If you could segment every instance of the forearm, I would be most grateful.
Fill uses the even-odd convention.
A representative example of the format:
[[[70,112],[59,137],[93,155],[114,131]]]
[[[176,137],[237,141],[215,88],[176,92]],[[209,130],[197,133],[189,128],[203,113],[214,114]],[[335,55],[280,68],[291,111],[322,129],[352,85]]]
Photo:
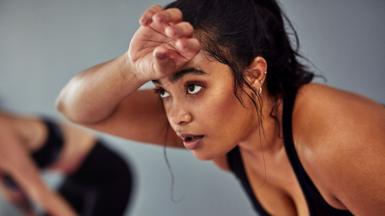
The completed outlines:
[[[122,56],[101,64],[97,65],[82,72],[70,80],[70,82],[64,87],[59,96],[56,103],[58,110],[71,120],[77,123],[94,123],[102,120],[108,117],[114,110],[122,99],[145,83],[145,82],[137,77],[127,60],[126,55],[122,55]]]
[[[46,190],[45,192],[40,194],[36,196],[37,201],[43,206],[41,206],[44,210],[46,212],[50,215],[55,216],[73,216],[77,215],[73,209],[69,206],[65,200],[54,191]]]
[[[4,196],[4,198],[17,207],[21,211],[26,215],[33,215],[33,208],[31,204],[30,199],[39,205],[47,212],[51,215],[62,215],[71,216],[76,214],[67,203],[55,192],[50,190],[47,186],[40,184],[36,184],[33,189],[30,187],[26,194],[17,184],[8,187],[4,185],[4,176],[0,184],[0,191]],[[8,181],[12,181],[11,177]],[[28,192],[30,197],[27,196]]]
[[[16,199],[14,200],[18,205],[25,213],[29,212],[28,208],[29,200],[37,205],[50,215],[57,216],[75,216],[76,214],[75,212],[63,198],[57,193],[49,188],[37,175],[36,171],[31,167],[33,169],[24,171],[26,175],[22,177],[20,172],[16,171],[14,174],[15,178],[18,179],[18,183],[20,187],[18,190],[20,191],[20,199]],[[26,179],[28,175],[31,178]]]
[[[16,196],[14,192],[6,186],[3,182],[3,178],[4,177],[0,176],[0,193],[5,200],[11,203],[15,203],[14,202]]]
[[[0,191],[3,195],[5,199],[6,200],[11,204],[12,204],[25,215],[30,215],[28,216],[34,215],[32,206],[30,202],[29,201],[28,197],[26,197],[24,193],[21,192],[18,188],[14,189],[11,189],[1,183],[0,184]]]

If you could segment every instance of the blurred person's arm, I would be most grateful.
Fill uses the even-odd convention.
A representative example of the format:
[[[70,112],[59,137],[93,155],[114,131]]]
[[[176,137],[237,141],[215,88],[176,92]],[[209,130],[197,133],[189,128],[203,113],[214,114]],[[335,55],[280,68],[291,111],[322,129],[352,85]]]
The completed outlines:
[[[14,205],[17,209],[21,211],[23,215],[28,216],[34,216],[36,215],[33,210],[31,205],[30,205],[28,197],[26,197],[18,190],[13,189],[15,188],[10,188],[4,181],[3,177],[0,173],[0,193],[6,201],[10,202],[9,203]]]
[[[49,188],[45,183],[40,176],[37,168],[30,157],[26,148],[23,144],[23,139],[15,134],[10,125],[10,124],[2,119],[0,119],[0,169],[12,178],[31,200],[43,208],[48,213],[55,216],[69,216],[76,215],[70,206],[55,192],[49,189]]]

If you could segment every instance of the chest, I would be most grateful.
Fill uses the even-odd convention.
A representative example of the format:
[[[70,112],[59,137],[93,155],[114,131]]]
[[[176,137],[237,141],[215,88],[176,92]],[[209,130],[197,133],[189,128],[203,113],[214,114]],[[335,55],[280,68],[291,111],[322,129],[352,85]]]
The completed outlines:
[[[250,186],[255,197],[266,211],[273,215],[309,215],[309,212],[306,200],[292,168],[287,158],[283,155],[279,157],[270,157],[266,155],[258,164],[252,163],[247,158],[247,156],[243,156],[243,162],[247,178],[248,178]]]

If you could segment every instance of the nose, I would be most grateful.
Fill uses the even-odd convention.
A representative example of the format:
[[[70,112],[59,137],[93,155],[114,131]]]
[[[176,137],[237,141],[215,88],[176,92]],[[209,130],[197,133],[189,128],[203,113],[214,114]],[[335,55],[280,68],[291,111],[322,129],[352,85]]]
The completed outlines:
[[[170,113],[170,119],[175,125],[182,126],[186,125],[192,121],[193,119],[191,113],[190,114],[187,110],[179,108],[174,108]]]

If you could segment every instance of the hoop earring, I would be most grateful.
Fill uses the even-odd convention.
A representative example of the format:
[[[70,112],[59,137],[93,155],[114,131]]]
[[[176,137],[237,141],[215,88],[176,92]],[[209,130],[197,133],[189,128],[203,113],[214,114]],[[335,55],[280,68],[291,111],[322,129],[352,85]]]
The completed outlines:
[[[258,94],[261,95],[262,93],[262,86],[261,86],[258,91]]]
[[[258,94],[261,95],[262,93],[262,86],[265,80],[267,72],[267,70],[264,71],[264,76],[261,82],[261,86],[259,87]]]

